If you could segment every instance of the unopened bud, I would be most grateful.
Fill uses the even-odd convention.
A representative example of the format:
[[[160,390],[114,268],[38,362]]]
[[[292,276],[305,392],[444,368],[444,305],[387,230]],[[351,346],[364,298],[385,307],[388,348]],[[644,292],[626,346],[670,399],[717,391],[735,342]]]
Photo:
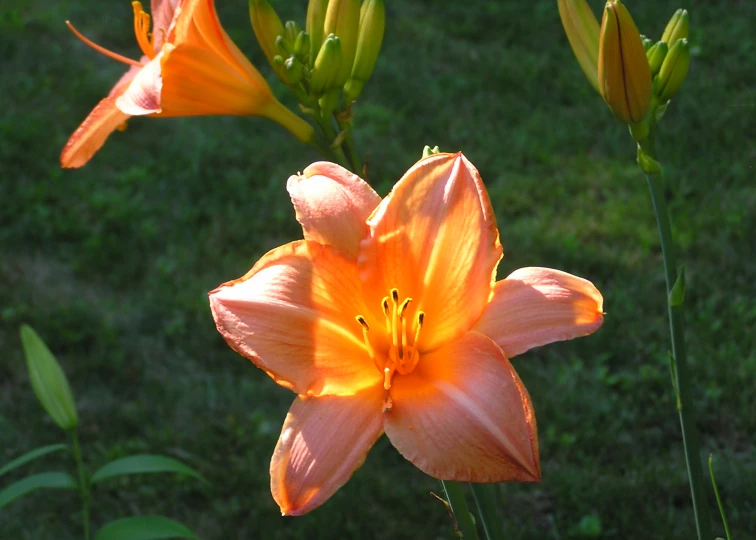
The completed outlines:
[[[335,86],[334,82],[340,66],[341,60],[341,46],[339,38],[330,34],[325,40],[315,60],[310,81],[310,86],[311,92],[315,95],[321,95],[327,90]]]
[[[276,40],[276,48],[278,53],[282,55],[287,57],[294,53],[293,46],[291,42],[283,35],[279,35]]]
[[[323,42],[325,36],[324,31],[325,20],[328,4],[328,0],[310,0],[308,6],[306,18],[306,32],[310,38],[310,66],[312,66]]]
[[[300,26],[294,21],[287,21],[284,26],[285,30],[284,31],[284,35],[289,42],[293,44],[299,34],[302,30]]]
[[[667,25],[663,33],[661,40],[666,42],[671,49],[679,39],[687,38],[689,29],[689,18],[687,10],[682,9],[678,9],[673,15]]]
[[[345,104],[351,103],[358,97],[373,71],[379,54],[385,28],[385,6],[383,0],[365,0],[361,8],[357,48],[354,63],[350,77],[345,86]]]
[[[644,48],[645,51],[646,49],[646,52],[653,46],[654,42],[649,38],[642,34],[640,35]]]
[[[647,56],[651,73],[652,76],[657,74],[668,51],[667,43],[663,41],[659,41],[650,48],[647,52]]]
[[[302,80],[304,73],[304,66],[298,61],[296,57],[292,56],[287,59],[284,63],[284,66],[286,81],[290,86],[296,86]]]
[[[274,64],[273,58],[279,53],[276,44],[277,37],[284,34],[284,28],[279,17],[271,5],[265,0],[249,0],[249,7],[250,18],[255,35],[267,59],[278,76],[281,74],[280,67]]]
[[[350,76],[356,52],[360,18],[360,0],[329,0],[324,26],[325,35],[333,34],[339,38],[341,47],[341,62],[339,70],[334,81],[335,86],[342,87]]]
[[[599,40],[599,23],[594,14],[585,0],[558,0],[558,8],[561,20],[570,44],[581,68],[593,87],[598,91],[597,69]]]
[[[310,52],[310,41],[309,36],[305,31],[300,31],[294,43],[294,52],[296,56],[300,58],[305,59]]]
[[[688,71],[690,63],[690,53],[687,39],[684,38],[677,41],[668,52],[657,77],[657,81],[655,92],[661,102],[663,103],[668,101],[678,92],[684,81]]]
[[[620,121],[627,124],[635,124],[643,121],[649,110],[651,102],[651,75],[648,60],[637,28],[626,6],[615,0],[606,3],[602,21],[599,45],[598,74],[599,91],[615,117]]]

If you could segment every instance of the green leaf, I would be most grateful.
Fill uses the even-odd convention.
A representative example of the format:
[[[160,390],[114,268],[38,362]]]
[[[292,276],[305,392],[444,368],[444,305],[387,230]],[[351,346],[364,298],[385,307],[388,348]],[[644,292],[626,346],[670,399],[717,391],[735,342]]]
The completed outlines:
[[[58,472],[49,472],[40,474],[29,476],[8,486],[0,492],[0,508],[2,508],[20,497],[41,489],[63,489],[74,490],[78,489],[77,481],[68,473]]]
[[[91,478],[92,484],[102,481],[106,479],[123,475],[150,473],[175,472],[188,475],[196,478],[204,482],[207,482],[198,472],[176,459],[165,456],[157,455],[141,454],[118,459],[105,465],[95,472]]]
[[[686,285],[685,278],[685,270],[682,266],[679,271],[678,276],[669,294],[669,305],[673,307],[678,307],[682,305],[684,301]]]
[[[173,538],[182,538],[199,539],[193,532],[182,524],[161,516],[140,516],[119,519],[111,522],[102,527],[95,535],[94,540],[153,540]]]
[[[68,448],[66,444],[52,444],[32,450],[10,462],[0,469],[0,476],[42,456]]]
[[[28,368],[31,385],[37,397],[49,415],[61,429],[68,430],[75,428],[78,424],[77,412],[72,393],[65,374],[53,355],[38,334],[29,325],[21,325],[20,334]]]

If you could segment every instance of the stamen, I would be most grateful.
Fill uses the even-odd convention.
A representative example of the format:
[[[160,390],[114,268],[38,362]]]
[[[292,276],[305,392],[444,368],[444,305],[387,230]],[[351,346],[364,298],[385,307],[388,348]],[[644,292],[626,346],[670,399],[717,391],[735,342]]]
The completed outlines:
[[[398,290],[394,287],[390,292],[393,303],[391,331],[392,335],[392,341],[393,347],[398,348],[399,339],[398,338],[398,299]]]
[[[150,25],[150,16],[143,9],[141,3],[137,1],[133,1],[132,4],[134,15],[134,28],[137,41],[143,53],[151,59],[156,56],[149,31]]]
[[[414,339],[414,345],[417,349],[417,343],[419,339],[420,332],[422,328],[424,320],[425,315],[423,311],[419,311],[417,315],[416,327]]]
[[[87,38],[82,34],[67,20],[65,23],[75,36],[81,40],[81,41],[95,50],[117,61],[137,67],[142,67],[141,63],[108,50],[101,46],[96,44]]]
[[[401,316],[402,318],[404,311],[405,311],[412,300],[412,298],[408,297],[403,302],[400,307],[398,313],[400,318]]]
[[[369,356],[371,360],[375,360],[375,353],[371,343],[368,337],[369,326],[367,322],[363,316],[359,315],[355,317],[355,318],[362,327],[363,337]]]
[[[382,299],[382,305],[385,317],[386,327],[387,332],[391,332],[391,322],[389,314],[389,297],[387,296]]]
[[[402,303],[398,310],[398,315],[401,321],[401,347],[399,350],[399,356],[400,362],[403,365],[404,354],[407,349],[407,333],[406,320],[403,315],[408,306],[412,300],[412,298],[408,297]]]

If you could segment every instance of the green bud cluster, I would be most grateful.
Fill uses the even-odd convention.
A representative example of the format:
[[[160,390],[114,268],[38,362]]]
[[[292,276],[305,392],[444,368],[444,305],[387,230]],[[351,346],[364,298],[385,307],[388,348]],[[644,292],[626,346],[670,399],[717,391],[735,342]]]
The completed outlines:
[[[250,17],[255,34],[265,55],[279,80],[292,89],[308,112],[320,109],[320,115],[325,117],[340,108],[343,112],[357,99],[375,67],[385,28],[385,0],[310,0],[304,30],[293,20],[283,24],[268,0],[249,0]]]
[[[687,10],[678,9],[673,15],[666,26],[660,41],[650,47],[647,51],[647,55],[653,78],[653,94],[660,104],[666,104],[679,90],[688,72],[690,61],[690,52],[688,43],[689,17]]]

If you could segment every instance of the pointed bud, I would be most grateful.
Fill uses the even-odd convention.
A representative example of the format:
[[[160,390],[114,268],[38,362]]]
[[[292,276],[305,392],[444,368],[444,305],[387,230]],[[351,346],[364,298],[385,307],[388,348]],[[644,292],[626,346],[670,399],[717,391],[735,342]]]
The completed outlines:
[[[284,28],[284,35],[289,42],[293,44],[295,43],[297,37],[302,30],[300,26],[294,21],[286,21]]]
[[[355,58],[360,17],[360,0],[330,0],[326,14],[324,29],[326,35],[333,34],[339,38],[341,47],[341,63],[334,84],[341,88],[349,78]]]
[[[277,52],[283,56],[287,57],[294,53],[292,43],[282,35],[279,35],[276,39],[275,43]]]
[[[304,66],[293,56],[287,59],[284,63],[284,70],[286,82],[289,86],[296,86],[302,80],[304,73]]]
[[[67,379],[61,367],[47,346],[37,333],[29,325],[23,325],[20,330],[20,335],[25,356],[31,384],[35,394],[53,421],[63,430],[68,430],[78,427],[78,417],[75,402]]]
[[[309,36],[305,31],[301,31],[298,35],[294,43],[294,54],[298,57],[302,59],[306,59],[310,52],[310,41]]]
[[[310,51],[310,66],[312,66],[321,48],[325,36],[324,31],[325,21],[328,4],[328,0],[310,0],[308,7],[306,19],[306,32],[309,36],[311,46]]]
[[[682,9],[678,9],[673,15],[667,25],[663,33],[661,40],[666,42],[671,49],[679,39],[688,38],[689,22],[689,18],[687,10]]]
[[[652,76],[657,74],[668,51],[667,43],[663,41],[659,41],[650,48],[646,53],[651,73]]]
[[[339,38],[332,35],[329,35],[324,42],[318,54],[313,67],[310,83],[310,90],[313,95],[321,95],[327,90],[335,86],[334,82],[339,70],[342,56],[341,53],[341,46]]]
[[[282,22],[273,8],[266,0],[249,0],[249,7],[250,18],[255,35],[266,57],[276,73],[280,78],[281,68],[274,63],[273,58],[279,53],[275,42],[279,36],[284,34],[284,28]]]
[[[647,53],[648,51],[654,44],[653,40],[649,39],[649,38],[642,34],[641,35],[641,40],[643,44],[644,48],[644,49]]]
[[[663,103],[669,101],[679,90],[683,83],[688,71],[690,62],[690,54],[688,40],[684,38],[678,40],[672,48],[668,52],[657,77],[655,92],[659,99]]]
[[[383,0],[365,0],[361,9],[357,49],[351,75],[345,86],[345,104],[351,103],[359,96],[365,84],[369,79],[373,71],[379,54],[385,27],[385,6]]]
[[[598,91],[598,74],[597,70],[599,43],[599,26],[598,21],[585,0],[558,0],[558,7],[561,20],[570,44],[582,70],[593,87]]]
[[[648,60],[637,27],[625,6],[616,0],[610,0],[605,6],[600,35],[599,47],[598,74],[599,91],[615,117],[623,123],[632,124],[638,123],[645,119],[651,105],[651,75]]]

